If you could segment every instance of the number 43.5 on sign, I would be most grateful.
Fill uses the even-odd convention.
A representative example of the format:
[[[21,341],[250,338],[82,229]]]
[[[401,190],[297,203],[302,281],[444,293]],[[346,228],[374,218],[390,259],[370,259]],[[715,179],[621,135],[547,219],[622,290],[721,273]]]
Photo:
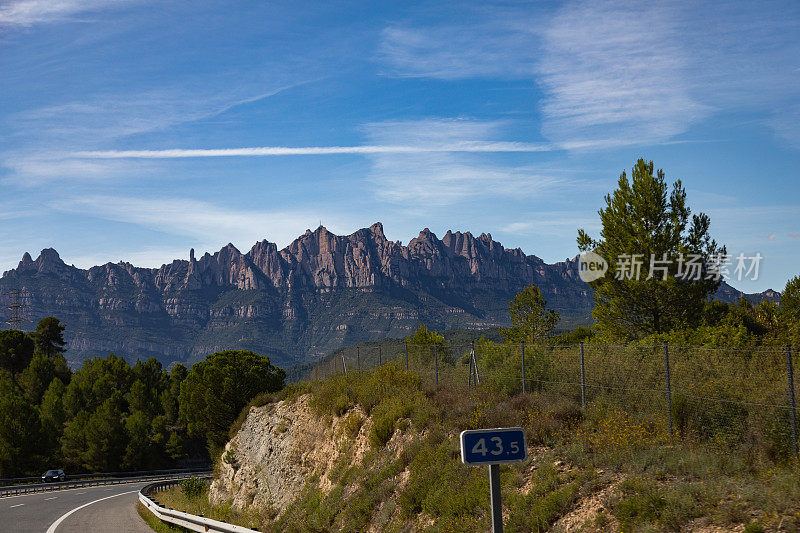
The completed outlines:
[[[462,463],[470,465],[480,465],[519,462],[523,461],[527,456],[526,442],[524,431],[520,428],[495,428],[491,429],[470,430],[464,431],[460,434]]]

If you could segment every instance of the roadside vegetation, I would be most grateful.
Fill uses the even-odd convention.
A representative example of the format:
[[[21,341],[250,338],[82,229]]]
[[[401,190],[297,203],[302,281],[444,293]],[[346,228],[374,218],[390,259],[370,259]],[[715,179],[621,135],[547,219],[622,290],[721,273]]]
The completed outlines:
[[[682,531],[714,526],[727,530],[746,527],[746,531],[791,531],[800,530],[800,463],[791,456],[775,456],[741,442],[727,442],[697,433],[669,436],[663,418],[618,405],[595,403],[582,409],[577,401],[556,392],[507,393],[491,383],[475,388],[433,385],[392,362],[373,370],[291,386],[267,400],[292,402],[306,394],[320,419],[345,418],[339,442],[343,458],[328,473],[329,489],[321,490],[318,476],[309,478],[300,496],[278,517],[275,508],[250,508],[239,514],[228,505],[211,507],[205,497],[191,498],[177,487],[159,500],[167,505],[266,531],[363,531],[372,528],[382,531],[484,531],[490,527],[486,468],[464,466],[459,459],[458,435],[461,430],[489,427],[521,426],[528,437],[529,459],[522,464],[501,466],[506,531],[544,531],[568,523],[585,531]],[[366,427],[369,448],[360,462],[350,465],[356,436]]]
[[[179,363],[168,372],[154,357],[131,365],[115,355],[87,359],[79,370],[73,372],[67,365],[63,355],[63,325],[54,317],[47,317],[30,333],[14,330],[0,330],[0,478],[37,475],[48,468],[62,468],[70,475],[86,472],[105,472],[177,468],[190,462],[207,464],[226,440],[229,426],[249,400],[258,393],[278,390],[283,387],[284,371],[271,365],[268,358],[246,351],[224,351],[212,355],[188,369]]]
[[[500,338],[477,340],[472,354],[423,325],[408,340],[411,372],[396,353],[363,371],[340,354],[333,367],[314,373],[328,378],[291,385],[275,396],[262,396],[254,405],[306,397],[321,420],[344,419],[341,462],[330,471],[326,483],[312,475],[299,497],[277,516],[274,509],[250,509],[266,519],[262,531],[409,531],[486,531],[489,527],[489,499],[485,468],[464,466],[459,459],[458,434],[465,429],[518,426],[526,430],[530,457],[524,463],[500,467],[507,531],[581,530],[586,531],[682,531],[715,528],[751,532],[800,530],[800,464],[792,446],[786,404],[785,345],[800,346],[800,276],[788,281],[780,305],[769,301],[729,304],[710,300],[720,282],[708,278],[714,256],[726,250],[710,237],[710,219],[704,214],[691,215],[680,180],[669,189],[663,172],[640,159],[628,177],[624,172],[600,215],[603,229],[599,241],[579,232],[579,247],[608,254],[640,253],[647,259],[693,254],[702,257],[703,273],[698,281],[676,281],[674,269],[642,282],[616,278],[613,263],[607,275],[595,282],[595,325],[552,336],[559,319],[536,286],[521,292],[509,305],[511,327],[500,331]],[[664,367],[643,365],[656,355],[663,366],[663,342],[675,346],[675,390],[668,419],[662,384],[647,390]],[[575,386],[578,343],[584,343],[603,365],[588,368],[595,382],[583,406]],[[367,427],[369,450],[357,464],[351,465],[354,441]],[[528,345],[527,392],[521,393],[520,346]],[[482,371],[481,385],[469,387],[467,376],[472,362]],[[620,376],[630,376],[641,381],[619,385]],[[430,374],[434,356],[440,374]]]
[[[158,492],[155,496],[160,506],[220,521],[258,530],[269,522],[269,518],[258,512],[240,512],[234,509],[229,505],[210,505],[208,498],[208,484],[191,477],[180,484],[163,491]],[[159,520],[155,519],[157,523],[167,525]],[[146,513],[155,518],[151,513],[144,509]],[[151,521],[147,522],[152,526]]]

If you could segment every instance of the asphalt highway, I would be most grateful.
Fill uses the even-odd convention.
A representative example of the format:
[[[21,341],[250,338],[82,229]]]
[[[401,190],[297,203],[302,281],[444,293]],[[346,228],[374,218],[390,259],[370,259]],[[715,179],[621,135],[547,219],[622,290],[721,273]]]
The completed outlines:
[[[0,531],[7,533],[151,533],[153,532],[139,516],[136,509],[138,493],[148,482],[136,482],[116,485],[78,488],[49,492],[37,493],[0,498]]]

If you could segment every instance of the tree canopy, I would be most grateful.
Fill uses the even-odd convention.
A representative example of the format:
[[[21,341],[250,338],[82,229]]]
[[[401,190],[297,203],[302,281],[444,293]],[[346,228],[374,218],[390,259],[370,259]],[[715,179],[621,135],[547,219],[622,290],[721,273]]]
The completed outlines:
[[[179,400],[181,419],[186,423],[189,434],[193,436],[203,436],[208,439],[210,447],[215,451],[223,446],[227,440],[229,427],[235,420],[239,413],[255,395],[264,392],[276,392],[284,386],[285,372],[271,364],[269,358],[246,350],[226,350],[210,355],[203,361],[194,364],[181,384]]]
[[[185,460],[208,461],[206,428],[211,428],[216,447],[227,435],[228,426],[255,394],[283,387],[284,372],[269,364],[269,359],[250,352],[222,352],[188,369],[177,363],[168,373],[154,357],[132,364],[113,354],[88,359],[73,373],[67,365],[63,353],[63,324],[49,316],[32,333],[10,330],[0,331],[0,477],[13,477],[40,473],[42,469],[59,467],[71,472],[159,469],[178,466]],[[183,386],[191,376],[191,384]]]
[[[581,251],[595,251],[609,263],[609,269],[602,278],[589,283],[594,290],[595,304],[593,314],[604,337],[612,339],[631,340],[676,329],[696,326],[699,322],[705,305],[720,285],[721,279],[714,275],[714,258],[726,251],[710,237],[710,218],[702,213],[692,215],[686,200],[686,193],[680,180],[675,180],[670,191],[662,169],[655,172],[653,163],[640,158],[631,171],[630,180],[623,170],[616,189],[605,197],[605,207],[599,210],[601,226],[600,239],[594,240],[582,228],[578,233],[577,241]]]
[[[23,332],[18,330],[2,330],[0,333],[0,367],[14,374],[20,372],[26,368],[33,357],[35,346],[33,340]]]
[[[781,296],[780,309],[781,313],[787,320],[796,321],[800,321],[800,274],[788,280]]]
[[[516,295],[509,304],[509,313],[512,325],[509,329],[504,328],[500,331],[509,342],[525,342],[532,343],[550,334],[557,324],[560,318],[559,314],[553,310],[547,309],[547,303],[538,287],[531,285]]]
[[[66,343],[63,337],[63,332],[66,326],[59,321],[56,317],[49,316],[42,319],[38,322],[36,330],[32,333],[32,337],[38,350],[42,353],[50,357],[64,352],[64,347]]]

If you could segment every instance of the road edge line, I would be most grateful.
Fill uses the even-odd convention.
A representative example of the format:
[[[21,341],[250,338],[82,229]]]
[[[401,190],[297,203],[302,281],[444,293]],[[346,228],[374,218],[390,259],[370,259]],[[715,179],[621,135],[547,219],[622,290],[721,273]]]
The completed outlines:
[[[67,512],[60,517],[54,522],[52,523],[46,531],[46,533],[54,533],[59,525],[70,516],[74,513],[92,504],[105,500],[127,494],[135,493],[139,490],[135,490],[133,491],[129,491],[109,496],[92,501],[79,506]]]

